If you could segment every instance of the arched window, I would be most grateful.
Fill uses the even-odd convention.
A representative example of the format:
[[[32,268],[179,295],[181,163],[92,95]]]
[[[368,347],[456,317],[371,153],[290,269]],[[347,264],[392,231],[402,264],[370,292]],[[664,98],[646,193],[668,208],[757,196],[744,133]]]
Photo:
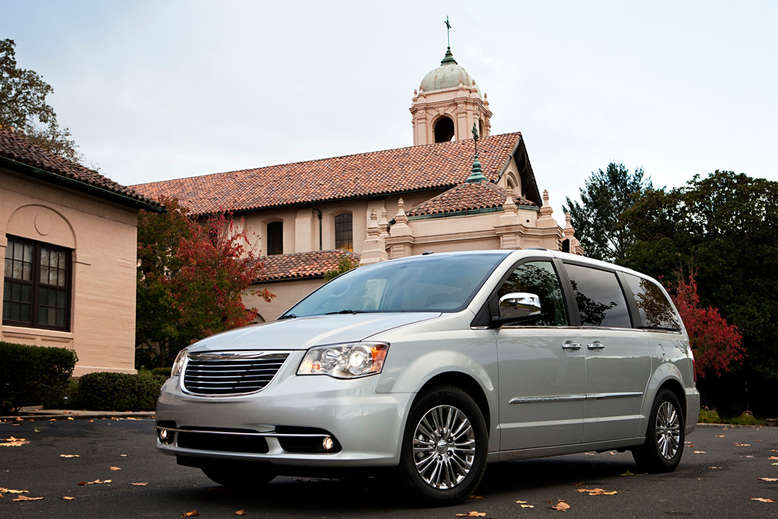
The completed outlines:
[[[267,242],[267,255],[274,255],[283,254],[283,222],[271,222],[267,224],[266,240]]]
[[[336,249],[352,251],[353,247],[352,216],[350,213],[346,213],[335,216],[335,245]]]
[[[442,116],[434,123],[434,137],[436,143],[447,142],[451,141],[455,134],[454,123],[452,119],[446,116]]]
[[[483,131],[483,120],[481,119],[479,119],[478,125],[479,133],[479,137],[483,137],[484,136]]]

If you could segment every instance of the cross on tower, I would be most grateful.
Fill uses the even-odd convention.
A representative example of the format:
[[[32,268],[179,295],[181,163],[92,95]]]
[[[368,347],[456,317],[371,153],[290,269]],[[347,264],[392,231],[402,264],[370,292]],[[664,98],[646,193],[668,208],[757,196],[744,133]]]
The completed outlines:
[[[447,28],[447,46],[450,47],[450,31],[452,28],[451,24],[450,24],[448,16],[447,16],[444,22],[444,23]]]

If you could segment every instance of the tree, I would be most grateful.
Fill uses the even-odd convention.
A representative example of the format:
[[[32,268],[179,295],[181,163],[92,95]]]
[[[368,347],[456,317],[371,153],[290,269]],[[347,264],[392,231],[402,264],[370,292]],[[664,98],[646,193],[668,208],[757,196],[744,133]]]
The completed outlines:
[[[778,183],[728,171],[716,171],[704,177],[696,174],[685,186],[668,191],[656,190],[647,193],[622,215],[622,220],[633,236],[621,264],[657,277],[666,276],[676,271],[694,272],[701,306],[718,308],[727,321],[737,326],[747,353],[742,364],[714,384],[708,381],[701,384],[701,391],[719,404],[741,409],[751,401],[755,411],[770,414],[778,413],[778,402],[771,396],[778,381],[778,308],[775,295],[778,291]]]
[[[46,101],[47,96],[53,92],[53,88],[38,74],[34,71],[17,67],[15,52],[15,42],[10,39],[0,40],[0,128],[12,128],[23,132],[37,145],[55,154],[72,161],[78,161],[77,147],[68,128],[59,127],[54,109]]]
[[[343,256],[339,261],[336,269],[325,272],[324,276],[324,280],[328,281],[334,278],[359,266],[358,261],[348,256]]]
[[[201,220],[193,219],[174,199],[162,199],[168,211],[162,214],[140,211],[138,228],[137,332],[138,365],[169,366],[179,350],[197,340],[228,329],[249,324],[256,315],[256,310],[245,308],[240,297],[262,272],[263,264],[252,248],[247,235],[236,228],[231,217],[223,213]],[[265,289],[257,292],[267,300],[274,296]]]
[[[623,164],[609,163],[605,171],[592,172],[584,187],[579,189],[581,202],[573,201],[568,197],[563,210],[571,214],[571,222],[587,256],[597,259],[612,261],[618,261],[622,259],[632,240],[632,232],[618,217],[646,192],[652,189],[652,182],[639,167],[631,173]]]
[[[700,306],[700,299],[694,274],[690,273],[687,281],[679,274],[672,299],[682,319],[688,334],[695,360],[695,369],[697,378],[703,378],[708,374],[719,376],[728,371],[743,359],[744,349],[742,343],[742,337],[736,326],[730,324],[720,315],[719,310],[711,306],[704,308]]]

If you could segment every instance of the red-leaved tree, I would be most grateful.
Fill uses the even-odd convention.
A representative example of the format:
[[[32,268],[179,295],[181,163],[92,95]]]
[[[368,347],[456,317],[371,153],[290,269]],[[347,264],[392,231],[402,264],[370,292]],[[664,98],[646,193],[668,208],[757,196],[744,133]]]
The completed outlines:
[[[672,297],[673,301],[679,312],[688,333],[695,360],[695,369],[697,377],[701,378],[708,374],[719,376],[726,372],[743,359],[744,349],[742,342],[742,337],[735,325],[728,324],[725,318],[720,315],[719,310],[713,307],[701,308],[694,273],[690,273],[687,281],[680,273]]]
[[[136,364],[146,366],[169,366],[180,349],[203,337],[250,323],[256,315],[256,309],[246,308],[241,297],[263,271],[263,263],[252,246],[248,235],[236,226],[231,215],[222,213],[200,220],[193,218],[173,199],[162,200],[168,211],[162,215],[142,211],[139,217],[138,238],[137,330],[136,341],[138,352]],[[256,293],[268,301],[274,296],[266,289],[259,289]]]

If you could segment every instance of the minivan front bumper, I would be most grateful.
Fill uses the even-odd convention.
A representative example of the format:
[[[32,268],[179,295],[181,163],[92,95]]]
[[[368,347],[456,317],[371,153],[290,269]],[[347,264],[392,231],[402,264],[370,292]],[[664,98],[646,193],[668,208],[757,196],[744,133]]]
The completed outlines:
[[[379,394],[375,391],[378,375],[349,380],[337,379],[322,375],[298,376],[294,374],[297,364],[293,354],[275,379],[262,390],[249,395],[209,397],[190,395],[181,390],[179,377],[170,378],[163,386],[157,407],[156,416],[158,425],[167,427],[175,434],[171,443],[163,443],[157,436],[157,448],[164,453],[189,459],[206,458],[239,461],[263,461],[278,465],[330,467],[357,467],[390,466],[399,464],[404,418],[414,397],[414,393],[391,393]],[[248,434],[255,433],[267,442],[266,452],[252,452],[248,449],[234,450],[182,447],[177,440],[181,430],[207,431],[218,436],[218,431],[243,431]],[[334,438],[338,447],[334,453],[319,453],[291,452],[283,448],[284,439],[291,437],[283,432],[307,429],[323,430]],[[224,436],[228,449],[230,436]]]

